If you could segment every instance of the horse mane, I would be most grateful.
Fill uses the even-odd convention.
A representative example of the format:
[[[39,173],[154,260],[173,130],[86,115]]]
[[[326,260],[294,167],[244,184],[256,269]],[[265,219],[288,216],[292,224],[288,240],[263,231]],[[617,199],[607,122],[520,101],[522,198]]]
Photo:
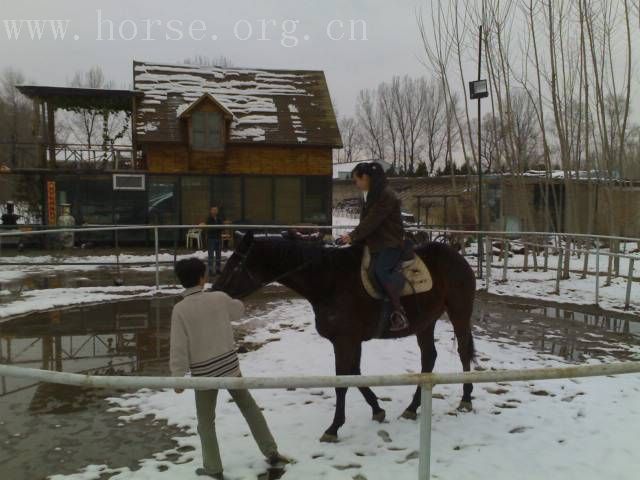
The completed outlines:
[[[305,264],[309,264],[312,270],[331,270],[335,272],[353,270],[361,261],[363,248],[359,245],[347,247],[328,244],[320,239],[305,240],[284,235],[274,235],[260,236],[256,235],[253,241],[259,252],[265,255],[264,260],[276,267],[290,269],[294,269]]]

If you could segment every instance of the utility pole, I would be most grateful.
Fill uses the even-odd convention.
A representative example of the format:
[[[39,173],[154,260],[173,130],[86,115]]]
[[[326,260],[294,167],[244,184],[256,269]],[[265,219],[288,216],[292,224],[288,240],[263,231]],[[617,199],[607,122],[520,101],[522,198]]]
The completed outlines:
[[[486,80],[481,79],[483,26],[482,23],[479,27],[478,56],[478,71],[477,80],[469,82],[470,94],[471,100],[477,100],[477,167],[478,185],[477,190],[478,196],[477,200],[478,208],[477,214],[478,218],[478,232],[483,231],[483,209],[482,180],[482,165],[481,161],[482,153],[481,143],[482,139],[482,120],[481,99],[488,97],[488,86]],[[477,273],[477,278],[483,278],[483,259],[484,255],[483,240],[483,235],[479,232],[477,238],[478,245],[477,260],[478,258]]]

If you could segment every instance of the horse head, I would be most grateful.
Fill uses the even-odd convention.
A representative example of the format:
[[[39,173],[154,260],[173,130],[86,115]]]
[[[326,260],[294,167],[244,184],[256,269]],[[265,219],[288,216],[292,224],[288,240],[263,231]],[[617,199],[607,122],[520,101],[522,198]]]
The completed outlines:
[[[222,291],[233,297],[245,297],[258,290],[267,283],[260,271],[260,265],[254,248],[255,242],[253,231],[249,231],[244,234],[237,232],[235,234],[235,249],[232,255],[227,261],[221,274],[213,285],[212,290]]]

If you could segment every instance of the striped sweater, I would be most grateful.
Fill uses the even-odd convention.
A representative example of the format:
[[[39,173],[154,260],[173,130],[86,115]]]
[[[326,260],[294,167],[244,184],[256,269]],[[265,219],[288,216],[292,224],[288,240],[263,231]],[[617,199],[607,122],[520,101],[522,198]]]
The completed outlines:
[[[172,376],[184,376],[189,370],[192,376],[203,376],[216,377],[241,375],[235,342],[231,322],[239,320],[244,315],[244,305],[239,300],[235,300],[221,292],[203,292],[200,286],[183,291],[183,299],[174,306],[172,314],[170,350],[170,368]]]

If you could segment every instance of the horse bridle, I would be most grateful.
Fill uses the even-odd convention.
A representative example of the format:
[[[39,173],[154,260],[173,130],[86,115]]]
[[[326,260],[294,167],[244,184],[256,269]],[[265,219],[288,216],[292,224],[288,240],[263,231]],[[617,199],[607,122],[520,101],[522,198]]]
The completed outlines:
[[[247,275],[253,284],[247,290],[236,295],[239,298],[243,298],[260,289],[272,283],[276,282],[289,275],[301,270],[312,263],[308,261],[284,273],[279,275],[267,282],[259,281],[246,266],[249,255],[254,244],[252,242],[251,244],[245,253],[233,252],[240,257],[241,261],[237,263],[229,273],[225,282],[220,286],[220,290],[224,290],[224,288],[227,284],[229,280],[237,270]]]

